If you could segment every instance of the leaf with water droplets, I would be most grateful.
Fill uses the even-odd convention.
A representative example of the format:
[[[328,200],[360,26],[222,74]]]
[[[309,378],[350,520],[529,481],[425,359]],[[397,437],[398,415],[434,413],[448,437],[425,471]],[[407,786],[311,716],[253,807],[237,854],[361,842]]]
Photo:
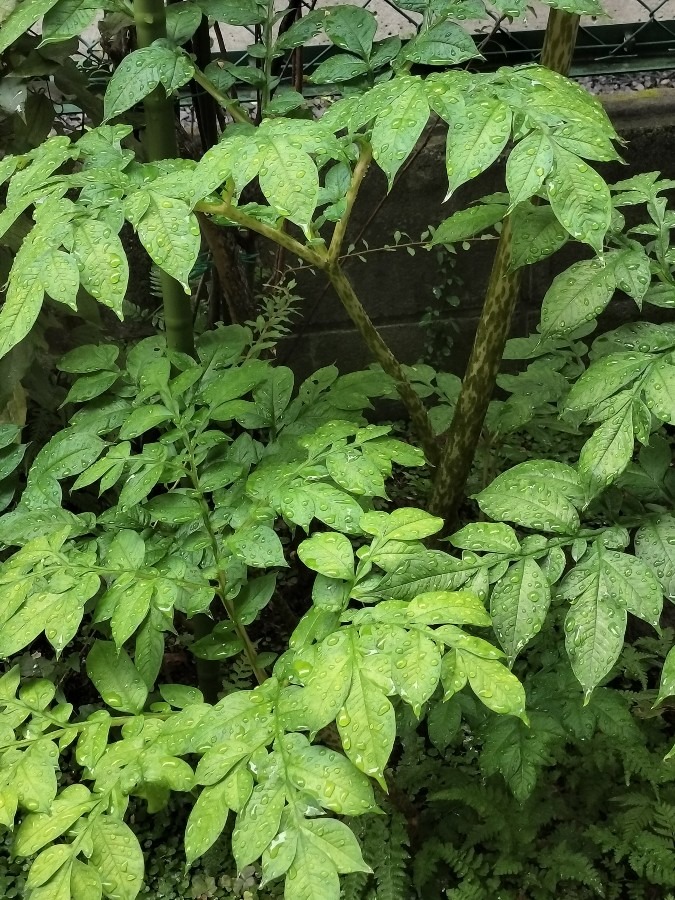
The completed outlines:
[[[262,525],[251,525],[237,530],[227,540],[228,545],[234,554],[248,565],[254,567],[263,568],[287,565],[284,556],[282,544],[276,532],[268,526]]]
[[[354,556],[351,544],[347,537],[339,533],[319,533],[304,541],[298,547],[298,555],[302,562],[311,569],[327,577],[335,579],[352,580],[354,576]]]
[[[657,705],[667,698],[675,695],[675,647],[672,647],[667,656],[662,670],[659,691],[656,703]]]
[[[100,7],[96,4],[95,0],[60,0],[45,14],[42,25],[42,40],[40,46],[55,42],[65,41],[72,37],[79,35],[92,24]]]
[[[285,754],[287,775],[295,787],[310,794],[323,807],[341,815],[358,816],[376,808],[372,787],[369,779],[341,754],[326,747],[313,745],[301,734],[286,734],[282,740]]]
[[[335,819],[321,818],[319,819],[305,819],[302,828],[305,836],[327,856],[331,859],[340,874],[347,874],[355,872],[364,872],[368,873],[372,871],[363,859],[360,847],[353,831],[344,823]]]
[[[278,832],[286,797],[285,783],[273,773],[269,779],[255,786],[249,800],[237,817],[232,839],[232,850],[239,872],[259,858]]]
[[[465,590],[456,592],[444,591],[430,592],[418,595],[411,600],[406,609],[406,615],[412,622],[423,625],[470,624],[480,626],[489,626],[491,621],[481,601],[475,594]]]
[[[126,293],[129,274],[128,263],[123,246],[119,238],[105,222],[86,217],[74,226],[73,253],[78,262],[81,283],[85,290],[100,303],[112,309],[119,318],[123,318],[123,303]]]
[[[481,55],[473,40],[466,30],[454,22],[442,19],[430,27],[424,30],[406,44],[404,52],[404,58],[421,65],[452,66]]]
[[[313,84],[332,84],[347,81],[366,74],[369,70],[368,63],[350,54],[338,54],[323,61],[312,73],[309,79]]]
[[[61,250],[52,250],[43,261],[43,270],[42,277],[44,290],[53,299],[75,310],[77,309],[77,294],[80,281],[80,277],[77,262],[73,255]]]
[[[584,689],[587,700],[593,690],[609,672],[616,661],[623,646],[627,618],[625,605],[621,595],[622,585],[609,568],[604,565],[603,558],[607,552],[597,543],[577,566],[568,573],[559,589],[559,597],[573,600],[565,620],[565,644],[575,675]]]
[[[634,299],[641,309],[642,301],[650,286],[651,276],[650,260],[644,250],[630,249],[625,249],[616,254],[614,265],[614,274],[617,287]]]
[[[653,360],[651,354],[627,351],[608,354],[593,361],[589,367],[574,384],[565,401],[566,408],[573,410],[593,409],[640,376]]]
[[[525,691],[519,680],[499,661],[477,656],[459,648],[457,652],[467,676],[470,686],[482,702],[490,709],[500,714],[517,716],[527,724],[527,717],[525,711]]]
[[[107,895],[118,900],[135,900],[142,886],[144,870],[144,860],[140,845],[135,835],[125,823],[109,815],[101,815],[94,818],[91,824],[92,852],[89,863],[98,870]]]
[[[363,510],[357,501],[346,493],[326,483],[308,481],[305,485],[307,492],[313,500],[315,505],[315,518],[334,529],[349,534],[356,534],[360,533],[359,522],[363,514]]]
[[[311,670],[300,673],[304,685],[303,689],[291,688],[289,695],[283,695],[280,704],[280,714],[287,728],[306,729],[315,732],[332,722],[345,702],[350,689],[353,667],[353,660],[351,642],[345,629],[326,637],[317,647]]]
[[[617,395],[622,404],[617,412],[596,429],[591,437],[584,445],[581,452],[578,465],[579,473],[591,498],[599,494],[626,469],[633,455],[634,447],[634,427],[632,398],[627,390],[629,396]]]
[[[13,851],[17,856],[32,856],[49,843],[62,835],[82,816],[91,810],[95,803],[91,798],[90,791],[83,785],[78,784],[67,786],[50,805],[48,813],[30,813],[23,818],[15,833]]]
[[[360,524],[363,531],[370,535],[384,537],[391,541],[416,541],[432,535],[439,531],[443,526],[443,520],[430,514],[423,510],[411,507],[402,507],[389,514],[381,512],[366,512],[361,518]]]
[[[294,137],[281,129],[273,127],[273,123],[279,123],[284,120],[266,120],[268,127],[259,129],[256,140],[261,155],[258,174],[261,191],[271,206],[301,228],[307,230],[312,220],[319,196],[319,179],[317,166],[309,154],[307,142],[302,134]]]
[[[536,263],[550,256],[563,246],[569,238],[568,234],[562,226],[549,206],[534,206],[528,201],[517,206],[511,215],[513,227],[513,236],[511,256],[511,268],[516,269]]]
[[[298,841],[296,856],[288,871],[285,884],[284,900],[340,900],[340,888],[337,870],[330,857],[323,852],[316,843],[303,836],[302,831]]]
[[[555,162],[553,172],[547,182],[547,195],[552,208],[562,225],[574,238],[590,245],[601,256],[604,238],[610,224],[612,204],[609,188],[601,177],[576,155],[560,147],[554,147],[554,156]]]
[[[464,241],[484,232],[503,219],[507,211],[507,207],[502,204],[488,203],[490,204],[479,204],[457,212],[441,223],[435,231],[432,239],[431,246],[435,246],[439,244],[452,244]]]
[[[411,706],[415,715],[419,717],[423,705],[433,694],[440,680],[441,664],[441,654],[436,642],[426,635],[415,629],[408,630],[391,625],[387,630],[384,640],[384,648],[391,660],[391,675],[397,692],[401,698]]]
[[[540,630],[546,618],[551,598],[549,584],[537,562],[530,557],[526,557],[510,566],[506,573],[494,586],[491,597],[490,610],[495,632],[510,661],[514,660],[518,654]]]
[[[446,149],[446,166],[449,180],[448,197],[461,185],[477,176],[495,161],[505,147],[511,132],[512,115],[507,105],[497,98],[480,99],[482,95],[465,99],[465,107],[459,111],[456,119],[448,131]]]
[[[178,48],[172,46],[167,42],[156,42],[151,45],[134,51],[124,58],[113,74],[107,85],[104,101],[105,120],[109,120],[136,105],[161,84],[168,95],[189,81],[193,74],[194,68],[191,59]]]
[[[33,889],[42,885],[49,881],[53,876],[73,855],[73,847],[68,844],[59,844],[51,846],[39,854],[32,864],[26,882],[26,889]]]
[[[329,8],[324,12],[323,26],[326,33],[334,44],[344,50],[354,53],[367,59],[370,54],[377,27],[377,21],[372,12],[359,6],[344,4]]]
[[[675,518],[669,515],[662,515],[657,518],[647,522],[640,527],[635,536],[635,549],[637,557],[649,566],[659,579],[664,593],[670,600],[675,600]]]
[[[354,764],[366,774],[375,778],[382,784],[384,769],[391,753],[396,735],[396,725],[393,707],[383,692],[368,676],[356,661],[350,691],[336,720],[345,753]]]
[[[479,552],[489,552],[515,554],[520,553],[520,544],[514,530],[509,526],[503,523],[477,522],[471,522],[450,537],[450,542],[457,548]]]
[[[117,710],[138,714],[144,706],[148,691],[128,654],[123,650],[117,651],[113,642],[96,640],[87,657],[87,673],[104,700],[108,705]]]
[[[185,835],[185,849],[187,864],[190,865],[213,845],[224,829],[229,811],[228,804],[224,801],[222,783],[218,783],[203,788],[189,815]]]
[[[415,146],[429,118],[429,106],[422,80],[406,74],[397,79],[397,92],[384,107],[380,106],[371,137],[373,157],[387,177],[390,189],[396,174]]]
[[[675,424],[675,366],[661,359],[652,368],[644,385],[646,403],[650,411],[661,420],[670,424]]]
[[[538,131],[533,131],[519,142],[510,153],[506,166],[506,183],[510,196],[511,209],[521,202],[527,200],[539,192],[553,164],[553,152],[550,139],[546,133]]]
[[[569,466],[552,461],[534,460],[516,466],[500,475],[476,497],[481,509],[492,518],[509,520],[528,528],[566,534],[572,533],[579,527],[579,519],[576,507],[583,505],[585,497],[577,473]]]
[[[142,192],[149,198],[145,210],[140,218],[133,217],[132,222],[144,247],[157,266],[179,282],[189,294],[189,278],[196,261],[201,243],[201,235],[198,222],[188,205],[182,200],[160,194],[152,190]],[[190,303],[186,297],[185,304]]]
[[[554,279],[543,300],[540,327],[543,339],[552,335],[565,335],[597,317],[605,308],[613,296],[616,285],[613,267],[596,259],[575,263]]]

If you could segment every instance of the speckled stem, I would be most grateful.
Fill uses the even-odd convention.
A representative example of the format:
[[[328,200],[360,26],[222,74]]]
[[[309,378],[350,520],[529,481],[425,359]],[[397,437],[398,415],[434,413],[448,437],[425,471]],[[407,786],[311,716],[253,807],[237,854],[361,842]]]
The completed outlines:
[[[428,506],[431,513],[445,518],[448,530],[454,528],[469,476],[508,337],[521,285],[521,270],[511,271],[512,233],[512,220],[508,216],[504,221],[479,322],[457,405],[436,473]],[[541,60],[542,64],[562,74],[568,74],[575,46],[579,17],[553,8],[549,13]]]

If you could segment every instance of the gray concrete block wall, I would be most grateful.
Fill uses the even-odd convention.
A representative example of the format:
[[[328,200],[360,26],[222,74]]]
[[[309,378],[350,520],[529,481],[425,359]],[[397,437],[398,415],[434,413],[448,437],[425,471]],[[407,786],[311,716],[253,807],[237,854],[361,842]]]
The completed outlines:
[[[403,250],[368,254],[365,262],[350,259],[346,270],[370,316],[403,363],[417,362],[423,349],[425,334],[418,324],[426,308],[434,303],[432,289],[441,279],[435,253],[419,249],[413,257]],[[480,178],[462,187],[448,203],[442,203],[447,187],[444,162],[445,130],[439,126],[423,137],[425,143],[414,162],[401,176],[363,235],[371,249],[392,243],[395,230],[406,232],[416,241],[429,224],[437,225],[453,211],[488,193],[504,190],[503,164],[497,164]],[[300,272],[297,279],[303,302],[293,336],[280,347],[280,359],[291,362],[298,373],[302,374],[334,362],[344,371],[352,371],[367,365],[371,357],[320,272],[315,275]],[[597,164],[600,173],[610,182],[641,172],[660,170],[664,176],[675,179],[675,90],[666,88],[608,97],[604,104],[620,135],[628,142],[622,153],[627,164]],[[462,281],[461,303],[452,316],[459,330],[455,335],[450,368],[461,375],[470,350],[495,247],[494,241],[479,241],[468,251],[459,251],[455,271]],[[572,242],[556,255],[526,270],[512,335],[527,335],[536,328],[541,301],[554,276],[575,260],[591,254]],[[386,194],[386,181],[376,166],[371,167],[353,215],[348,242],[358,235]],[[639,317],[636,305],[614,298],[602,322],[609,327],[628,317]]]

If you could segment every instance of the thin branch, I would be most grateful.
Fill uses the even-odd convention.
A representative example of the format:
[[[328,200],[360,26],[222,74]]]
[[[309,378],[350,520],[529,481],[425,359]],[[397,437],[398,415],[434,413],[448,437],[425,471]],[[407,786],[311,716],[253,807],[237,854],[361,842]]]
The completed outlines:
[[[232,116],[233,120],[242,123],[251,123],[252,121],[245,109],[235,100],[220,91],[206,75],[196,67],[192,78],[209,94]]]
[[[329,263],[333,263],[338,259],[354,205],[364,178],[372,160],[372,149],[369,143],[364,142],[361,146],[359,159],[354,169],[350,185],[346,197],[346,206],[345,211],[337,223],[334,230],[328,251],[328,257]]]

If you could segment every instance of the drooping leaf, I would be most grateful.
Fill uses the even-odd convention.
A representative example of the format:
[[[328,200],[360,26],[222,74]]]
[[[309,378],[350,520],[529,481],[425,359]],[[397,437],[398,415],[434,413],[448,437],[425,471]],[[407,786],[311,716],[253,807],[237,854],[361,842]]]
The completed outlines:
[[[118,651],[112,642],[97,640],[87,656],[87,672],[105,702],[114,709],[138,714],[146,701],[148,690],[127,653],[122,649]]]
[[[554,169],[547,181],[547,195],[552,208],[562,225],[574,238],[590,245],[601,256],[603,241],[610,224],[611,214],[611,198],[609,189],[601,177],[576,155],[560,147],[556,147],[554,153]]]
[[[526,557],[511,565],[507,571],[495,585],[491,594],[490,612],[497,636],[511,663],[518,654],[539,631],[544,623],[550,603],[550,588],[542,570],[536,561],[530,557]]]
[[[490,165],[500,154],[507,142],[511,132],[511,112],[506,104],[496,98],[485,99],[479,98],[467,98],[465,108],[459,111],[457,123],[448,130],[446,149],[446,166],[449,181],[448,196],[464,183],[476,177]]]

